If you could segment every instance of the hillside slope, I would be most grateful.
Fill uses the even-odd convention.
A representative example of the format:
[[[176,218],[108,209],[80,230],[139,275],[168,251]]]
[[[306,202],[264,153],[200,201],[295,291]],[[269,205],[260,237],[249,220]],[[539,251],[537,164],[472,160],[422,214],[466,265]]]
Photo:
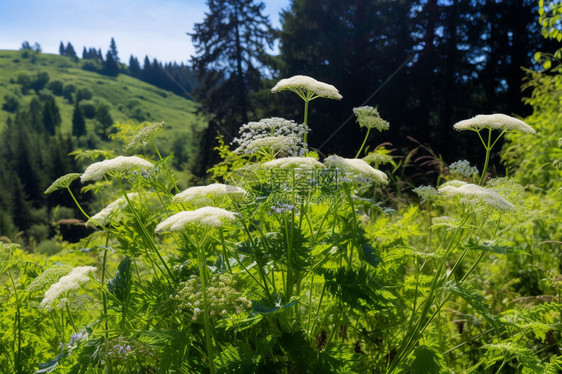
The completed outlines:
[[[156,87],[121,73],[116,77],[111,77],[83,69],[85,60],[74,61],[68,57],[24,51],[12,51],[0,50],[0,108],[5,102],[5,97],[10,96],[17,99],[21,108],[25,108],[35,95],[54,94],[48,87],[54,81],[61,81],[64,87],[73,85],[77,90],[87,88],[93,94],[90,102],[95,105],[101,102],[109,104],[111,108],[110,112],[115,122],[132,121],[136,122],[151,121],[164,121],[167,125],[166,129],[160,137],[160,145],[166,152],[176,147],[183,140],[188,153],[193,152],[193,130],[199,129],[204,125],[202,120],[193,114],[196,104],[192,101]],[[62,118],[61,133],[71,132],[74,105],[59,92],[55,97]],[[22,74],[32,77],[44,72],[48,74],[49,80],[45,88],[37,91],[30,89],[26,92],[18,82],[18,77]],[[6,110],[0,109],[0,129],[4,128],[7,118],[14,115]],[[88,132],[94,132],[95,119],[86,119]]]

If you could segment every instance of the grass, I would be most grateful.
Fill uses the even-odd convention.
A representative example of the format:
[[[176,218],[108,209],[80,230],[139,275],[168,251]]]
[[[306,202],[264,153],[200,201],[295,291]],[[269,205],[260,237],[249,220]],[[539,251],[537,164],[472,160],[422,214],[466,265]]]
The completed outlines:
[[[0,101],[4,103],[4,96],[8,94],[19,96],[21,102],[24,108],[31,100],[35,92],[31,89],[26,96],[21,94],[21,86],[16,83],[19,73],[26,73],[31,76],[41,72],[48,72],[50,81],[59,80],[65,85],[72,84],[78,89],[87,88],[91,90],[93,94],[92,100],[106,102],[111,105],[111,115],[116,122],[123,122],[131,120],[134,110],[140,110],[148,121],[165,121],[167,127],[159,140],[159,146],[164,150],[169,150],[173,141],[177,139],[184,139],[189,140],[193,138],[193,130],[201,129],[204,125],[204,121],[193,113],[198,105],[187,98],[156,87],[124,74],[120,74],[116,77],[110,77],[89,71],[83,70],[84,60],[74,61],[67,57],[48,54],[38,54],[35,59],[22,57],[22,51],[0,50]],[[63,133],[71,131],[74,104],[70,103],[61,96],[56,96],[56,101],[60,111],[62,119],[61,129]],[[14,114],[0,109],[0,130],[4,127],[7,119]],[[87,125],[88,131],[94,131],[94,119],[87,119]]]

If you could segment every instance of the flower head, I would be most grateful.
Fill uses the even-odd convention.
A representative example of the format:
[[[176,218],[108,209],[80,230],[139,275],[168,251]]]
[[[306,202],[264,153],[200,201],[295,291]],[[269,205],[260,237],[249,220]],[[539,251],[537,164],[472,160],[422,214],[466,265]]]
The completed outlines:
[[[327,157],[324,161],[324,165],[329,168],[338,168],[347,173],[382,184],[387,184],[388,180],[386,174],[379,170],[375,169],[361,159],[353,159],[343,158],[339,156],[334,155]]]
[[[173,201],[177,201],[188,202],[194,204],[208,203],[210,201],[214,201],[219,200],[225,197],[230,197],[243,196],[248,193],[243,189],[235,186],[217,183],[204,186],[196,186],[188,188],[180,193],[176,194],[173,198]]]
[[[484,128],[495,129],[506,131],[514,131],[524,133],[534,134],[536,131],[524,122],[513,117],[503,114],[492,114],[488,115],[478,115],[472,118],[460,121],[453,125],[455,129],[460,131],[469,130],[473,130],[477,131]]]
[[[271,117],[255,122],[250,122],[241,126],[239,131],[240,135],[232,141],[240,146],[235,151],[236,153],[251,154],[255,153],[264,148],[286,156],[302,156],[307,150],[307,146],[303,141],[304,136],[309,130],[308,126],[278,117]]]
[[[43,289],[50,286],[55,283],[63,276],[67,275],[72,269],[69,265],[65,265],[53,264],[31,282],[25,291],[32,292]]]
[[[126,197],[122,197],[109,204],[103,209],[99,212],[90,218],[91,219],[87,222],[87,226],[97,225],[102,226],[106,225],[114,214],[121,209],[125,207],[128,203]],[[130,201],[139,197],[139,193],[128,193],[127,196]]]
[[[51,193],[64,188],[68,188],[73,181],[79,178],[80,178],[81,174],[79,173],[69,173],[56,179],[45,191],[44,193],[47,194],[51,194]]]
[[[360,127],[365,127],[370,129],[375,128],[380,131],[387,130],[389,129],[389,123],[381,118],[377,108],[374,108],[370,106],[363,106],[352,109],[357,118],[357,122],[359,123]]]
[[[311,157],[286,157],[277,159],[264,163],[262,166],[268,168],[279,168],[283,169],[292,168],[309,169],[320,168],[324,168],[324,165],[315,159]]]
[[[457,174],[462,176],[468,178],[472,177],[474,174],[478,174],[479,172],[477,167],[473,166],[471,166],[469,161],[465,160],[459,160],[449,165],[449,172],[452,174]]]
[[[88,273],[97,271],[97,268],[90,266],[81,266],[73,269],[66,275],[62,277],[45,292],[44,297],[40,304],[41,307],[47,310],[52,310],[53,305],[59,296],[70,290],[76,290],[80,288],[80,285],[89,281]]]
[[[147,161],[136,156],[118,156],[118,157],[94,163],[87,167],[87,168],[80,178],[82,182],[93,181],[102,179],[107,174],[118,172],[129,172],[140,169],[151,169],[155,166],[148,161]]]
[[[126,146],[126,150],[133,150],[145,145],[165,127],[165,122],[156,122],[150,125],[142,127]]]
[[[271,89],[272,93],[275,93],[288,90],[296,93],[304,100],[311,100],[318,97],[341,100],[342,97],[336,87],[329,84],[318,81],[315,79],[308,76],[297,75],[290,78],[282,79]]]
[[[378,165],[391,163],[393,161],[393,157],[387,154],[381,153],[375,151],[368,154],[364,157],[362,159],[369,164],[375,164],[375,168]]]
[[[422,185],[412,190],[412,191],[417,194],[420,198],[422,203],[426,201],[431,201],[435,199],[438,195],[438,191],[434,187],[427,185]]]
[[[513,210],[514,206],[506,200],[497,192],[491,189],[489,189],[473,184],[466,183],[462,184],[457,183],[444,183],[438,190],[440,194],[447,196],[457,196],[461,197],[461,201],[463,201],[473,205],[481,203],[501,211]],[[456,182],[460,181],[452,181]]]
[[[236,218],[236,214],[225,209],[213,207],[204,207],[191,211],[183,211],[175,214],[169,217],[158,225],[155,230],[156,233],[171,231],[182,231],[187,226],[191,224],[197,224],[210,227],[221,227],[224,223],[234,221]]]

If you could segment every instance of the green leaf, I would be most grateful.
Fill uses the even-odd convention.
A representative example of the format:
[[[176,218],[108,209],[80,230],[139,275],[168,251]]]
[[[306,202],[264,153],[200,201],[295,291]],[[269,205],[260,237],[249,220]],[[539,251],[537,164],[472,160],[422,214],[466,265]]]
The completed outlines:
[[[501,321],[491,314],[488,308],[484,303],[485,299],[475,291],[466,287],[458,282],[454,281],[448,281],[442,288],[451,292],[462,298],[466,301],[483,317],[496,329],[501,329],[502,325]]]
[[[534,55],[535,62],[536,61],[538,62],[542,55],[542,53],[541,52],[536,52]]]
[[[107,286],[108,291],[116,297],[119,301],[124,302],[127,298],[130,292],[131,288],[131,274],[130,270],[131,260],[129,256],[126,256],[121,262],[118,267],[115,277],[108,281]]]
[[[380,257],[377,255],[376,250],[370,243],[365,242],[361,245],[363,252],[365,261],[371,265],[371,266],[376,267],[380,262]]]
[[[446,372],[445,367],[443,356],[439,352],[434,349],[430,347],[424,346],[418,346],[414,352],[415,358],[408,368],[401,371],[401,374],[437,374],[441,373]]]
[[[529,254],[525,250],[519,247],[515,247],[503,245],[497,245],[493,242],[486,242],[479,243],[474,240],[470,240],[467,246],[468,249],[473,250],[481,250],[487,252],[491,252],[499,254]]]
[[[45,363],[38,364],[39,370],[35,371],[34,374],[50,373],[52,371],[58,366],[60,361],[63,357],[63,354],[61,354],[52,360]]]
[[[259,314],[263,314],[274,313],[291,307],[297,303],[299,299],[295,299],[290,302],[284,305],[272,306],[274,307],[264,305],[257,302],[252,301],[252,305],[254,312],[258,313]]]

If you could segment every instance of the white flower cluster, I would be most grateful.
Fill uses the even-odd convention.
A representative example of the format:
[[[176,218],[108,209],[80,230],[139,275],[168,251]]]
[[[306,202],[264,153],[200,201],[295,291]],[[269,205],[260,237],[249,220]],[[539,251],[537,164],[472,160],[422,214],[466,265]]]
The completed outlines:
[[[328,168],[338,168],[345,172],[357,177],[364,178],[371,181],[382,184],[387,184],[388,180],[386,174],[379,170],[375,169],[361,159],[353,159],[343,158],[339,156],[333,155],[328,157],[324,161],[324,165]]]
[[[453,125],[455,129],[460,131],[467,130],[473,130],[477,131],[484,128],[496,129],[504,131],[515,131],[525,133],[534,134],[536,131],[524,122],[513,117],[503,114],[493,114],[489,115],[478,115],[472,118],[460,121]]]
[[[206,186],[198,186],[190,187],[174,196],[172,201],[181,202],[187,202],[193,205],[199,205],[203,204],[216,203],[227,197],[238,197],[247,195],[247,192],[243,189],[235,186],[218,183],[214,183]]]
[[[311,157],[285,157],[283,158],[276,159],[265,163],[261,166],[268,168],[276,168],[287,169],[296,168],[305,169],[324,168],[324,165],[315,159]]]
[[[157,122],[148,126],[142,127],[137,133],[131,140],[126,147],[126,150],[132,150],[144,146],[156,135],[165,127],[165,122]]]
[[[80,178],[81,174],[77,173],[70,173],[56,179],[45,191],[44,193],[46,194],[50,194],[55,191],[65,188],[68,188],[73,181],[79,178]]]
[[[280,80],[271,90],[272,93],[275,93],[288,90],[296,93],[304,100],[309,100],[319,97],[341,100],[342,97],[337,88],[332,85],[322,82],[308,76],[298,75],[292,77]]]
[[[375,128],[380,131],[387,130],[389,129],[389,122],[388,122],[381,118],[377,108],[374,108],[370,106],[362,106],[360,107],[353,108],[353,112],[357,118],[357,122],[359,123],[360,127],[365,127],[370,129]]]
[[[294,121],[288,120],[278,117],[271,117],[255,122],[250,122],[241,126],[239,132],[240,136],[232,141],[240,146],[235,151],[236,153],[251,154],[257,152],[263,148],[276,152],[285,156],[302,156],[307,150],[307,144],[303,143],[304,136],[309,130],[308,126],[304,124],[298,124]]]
[[[88,266],[81,266],[73,269],[66,275],[62,277],[45,292],[44,297],[40,304],[41,307],[49,311],[52,310],[54,304],[59,296],[70,290],[76,290],[80,288],[80,285],[89,281],[88,273],[97,271],[96,267]]]
[[[95,225],[103,226],[109,223],[111,217],[120,210],[126,207],[128,203],[126,197],[122,197],[109,204],[99,212],[90,218],[86,225],[91,227]],[[127,196],[129,200],[134,200],[139,197],[139,193],[128,193]]]
[[[245,297],[237,290],[238,286],[236,279],[231,274],[215,274],[210,277],[207,292],[209,303],[209,316],[214,319],[225,316],[249,311],[252,306],[252,302]],[[183,287],[174,297],[181,301],[180,306],[181,309],[193,310],[193,320],[202,320],[204,307],[202,293],[202,287],[199,276],[192,275],[191,278],[183,283]]]
[[[422,203],[426,201],[430,201],[435,200],[435,199],[438,195],[438,191],[432,186],[426,185],[422,185],[412,190],[412,191],[417,194],[420,198]]]
[[[387,164],[392,162],[393,159],[391,155],[381,153],[373,152],[371,152],[361,159],[370,164],[375,164],[375,166]]]
[[[187,226],[191,224],[198,224],[211,227],[220,227],[223,223],[235,221],[236,217],[236,214],[225,209],[213,207],[205,207],[190,211],[182,211],[169,217],[156,226],[155,233],[174,231],[182,231]]]
[[[461,201],[473,205],[478,205],[481,203],[501,211],[513,210],[514,206],[506,200],[497,192],[493,190],[484,188],[474,184],[470,184],[460,181],[452,181],[455,183],[448,182],[439,187],[439,193],[445,196],[457,196],[461,197]]]
[[[26,291],[31,292],[37,291],[49,287],[55,283],[63,276],[67,275],[72,269],[69,265],[64,265],[54,264],[49,267],[33,280],[26,289]]]
[[[449,165],[449,172],[452,174],[456,174],[468,178],[472,177],[474,174],[478,174],[479,172],[478,168],[475,166],[471,166],[469,161],[467,160],[459,160]]]
[[[152,163],[136,156],[118,156],[118,157],[91,164],[84,172],[80,178],[82,182],[93,181],[102,179],[107,174],[117,172],[129,172],[140,169],[148,170],[154,167]]]

